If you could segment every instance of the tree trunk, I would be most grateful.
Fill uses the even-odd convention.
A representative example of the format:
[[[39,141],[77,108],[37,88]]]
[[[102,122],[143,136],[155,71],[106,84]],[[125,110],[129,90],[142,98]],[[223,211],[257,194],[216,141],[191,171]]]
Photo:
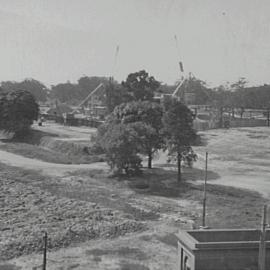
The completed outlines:
[[[149,152],[148,155],[148,168],[151,169],[152,167],[152,152]]]
[[[221,107],[220,110],[220,128],[223,128],[223,107]]]
[[[177,180],[178,178],[178,182],[181,182],[182,178],[181,165],[182,158],[180,153],[178,153],[177,158],[178,173]]]

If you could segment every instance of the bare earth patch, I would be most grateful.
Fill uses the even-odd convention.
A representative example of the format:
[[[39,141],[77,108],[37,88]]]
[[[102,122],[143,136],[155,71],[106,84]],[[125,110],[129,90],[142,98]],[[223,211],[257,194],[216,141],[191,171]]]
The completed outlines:
[[[270,151],[270,140],[266,139],[270,137],[270,127],[255,127],[253,128],[235,128],[227,130],[222,129],[216,130],[210,130],[201,132],[202,138],[208,142],[206,146],[194,147],[199,156],[199,160],[195,164],[195,168],[204,168],[204,161],[205,151],[209,151],[209,169],[221,175],[211,183],[216,184],[238,187],[256,191],[262,194],[266,199],[270,198]],[[203,175],[201,179],[203,181]]]
[[[1,165],[1,172],[6,171],[4,175],[0,173],[1,177],[0,192],[0,207],[1,218],[0,229],[1,233],[0,238],[0,260],[11,258],[24,254],[36,252],[42,250],[42,238],[44,231],[48,232],[49,238],[48,247],[52,249],[70,245],[71,243],[85,241],[90,239],[104,237],[114,237],[128,232],[141,230],[145,227],[136,221],[122,218],[120,214],[115,211],[101,207],[95,203],[70,199],[66,197],[61,198],[53,195],[39,188],[38,185],[45,179],[41,177],[38,181],[30,179],[19,170]],[[12,171],[12,177],[7,171]]]

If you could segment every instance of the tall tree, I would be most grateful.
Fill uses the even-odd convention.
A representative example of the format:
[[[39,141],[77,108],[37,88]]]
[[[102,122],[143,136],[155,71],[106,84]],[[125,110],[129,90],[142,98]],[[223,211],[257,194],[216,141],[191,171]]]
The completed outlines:
[[[72,104],[77,104],[80,99],[81,101],[81,95],[79,86],[77,84],[73,84],[69,82],[65,83],[61,83],[51,87],[51,98],[59,100],[60,102]]]
[[[3,90],[8,91],[22,90],[30,92],[35,98],[37,101],[44,102],[47,100],[48,95],[48,91],[49,91],[45,85],[38,81],[34,79],[26,79],[20,82],[6,81],[5,81],[1,83]]]
[[[86,97],[88,95],[101,83],[102,83],[106,86],[108,85],[109,81],[110,80],[106,77],[100,77],[94,76],[90,77],[88,76],[84,76],[78,79],[78,85],[80,89],[81,97],[82,98]]]
[[[208,88],[207,87],[205,82],[199,79],[194,76],[190,76],[187,80],[184,81],[182,88],[183,88],[185,93],[193,93],[192,104],[203,104],[203,105],[211,103],[210,102],[210,92]]]
[[[112,81],[106,85],[105,93],[106,97],[106,104],[108,113],[111,113],[115,108],[116,107],[123,103],[129,102],[131,100],[131,96],[130,95],[124,87],[116,82]]]
[[[108,164],[110,165],[111,169],[115,171],[121,175],[123,170],[127,175],[136,174],[140,172],[141,164],[141,159],[138,154],[139,153],[138,146],[138,142],[139,138],[137,133],[133,127],[129,125],[121,124],[109,124],[106,126],[101,126],[98,131],[96,146],[104,151],[106,155]]]
[[[165,104],[165,111],[163,117],[164,134],[166,138],[166,149],[168,149],[169,155],[176,157],[178,170],[178,181],[181,181],[182,176],[181,169],[182,161],[189,161],[194,160],[196,156],[193,151],[191,145],[194,141],[196,137],[196,133],[193,128],[193,114],[187,106],[180,102],[175,99],[167,100],[167,104]]]
[[[109,121],[116,121],[120,122],[124,124],[132,124],[133,128],[136,130],[140,137],[140,153],[148,155],[148,168],[152,168],[152,161],[154,153],[158,150],[162,148],[164,141],[161,131],[162,129],[162,120],[163,110],[162,106],[154,102],[146,101],[134,101],[129,103],[124,103],[117,107],[115,109],[111,115]]]
[[[9,92],[1,92],[0,95],[0,129],[4,130],[8,132],[14,132],[16,136],[24,135],[28,131],[34,120],[37,120],[39,111],[39,108],[33,96],[30,92],[19,90],[15,91]]]
[[[126,80],[127,81],[122,82],[122,84],[127,90],[131,96],[133,100],[142,100],[140,101],[147,100],[152,100],[154,96],[154,94],[158,89],[160,85],[161,84],[157,81],[156,81],[154,77],[149,75],[145,70],[141,70],[141,71],[129,74]]]

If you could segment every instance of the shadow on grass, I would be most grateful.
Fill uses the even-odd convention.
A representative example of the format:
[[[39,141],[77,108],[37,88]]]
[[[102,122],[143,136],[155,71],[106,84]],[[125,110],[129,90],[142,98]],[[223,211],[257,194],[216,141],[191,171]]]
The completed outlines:
[[[201,135],[197,134],[196,137],[195,141],[193,142],[193,146],[206,146],[208,142],[208,141],[205,135],[199,134]]]
[[[35,145],[39,145],[41,142],[42,138],[47,137],[60,137],[56,134],[54,134],[42,131],[30,129],[29,132],[25,133],[23,136],[10,138],[11,139],[2,139],[3,142],[10,143],[25,143]]]
[[[182,175],[182,181],[180,182],[177,181],[177,172],[172,170],[168,170],[161,168],[155,168],[150,170],[144,170],[143,175],[139,177],[134,177],[130,178],[128,184],[131,189],[138,193],[143,193],[147,195],[151,195],[169,197],[178,197],[183,193],[190,189],[191,184],[187,183],[187,181],[194,181],[203,179],[204,175],[204,171],[196,168],[184,168]],[[216,173],[212,171],[208,171],[208,179],[213,180],[218,179],[220,176]]]
[[[22,267],[18,267],[14,265],[8,264],[4,264],[6,265],[0,265],[0,269],[3,270],[18,270],[22,269]]]

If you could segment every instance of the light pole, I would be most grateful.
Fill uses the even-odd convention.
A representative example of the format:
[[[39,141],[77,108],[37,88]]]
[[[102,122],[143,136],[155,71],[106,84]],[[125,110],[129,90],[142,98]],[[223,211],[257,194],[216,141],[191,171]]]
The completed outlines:
[[[205,159],[205,174],[204,185],[204,189],[203,206],[203,212],[202,223],[202,227],[205,227],[206,225],[206,196],[207,198],[206,194],[207,190],[206,191],[207,181],[208,174],[207,176],[208,164],[208,152],[206,152]]]

